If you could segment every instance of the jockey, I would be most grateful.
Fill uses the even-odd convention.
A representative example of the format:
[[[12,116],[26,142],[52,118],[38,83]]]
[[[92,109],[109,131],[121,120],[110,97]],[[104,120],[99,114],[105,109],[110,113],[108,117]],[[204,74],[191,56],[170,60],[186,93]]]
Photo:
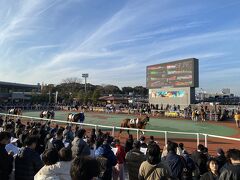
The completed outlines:
[[[138,124],[139,120],[138,118],[134,119],[130,119],[130,124],[136,124],[134,125]]]

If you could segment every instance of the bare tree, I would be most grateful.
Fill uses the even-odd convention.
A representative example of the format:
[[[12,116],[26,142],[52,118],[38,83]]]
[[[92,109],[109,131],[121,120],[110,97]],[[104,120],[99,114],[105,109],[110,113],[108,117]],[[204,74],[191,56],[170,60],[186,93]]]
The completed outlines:
[[[74,77],[71,77],[67,78],[63,80],[62,79],[62,83],[68,83],[66,84],[72,83],[70,84],[76,83],[81,84],[82,80],[80,78]]]

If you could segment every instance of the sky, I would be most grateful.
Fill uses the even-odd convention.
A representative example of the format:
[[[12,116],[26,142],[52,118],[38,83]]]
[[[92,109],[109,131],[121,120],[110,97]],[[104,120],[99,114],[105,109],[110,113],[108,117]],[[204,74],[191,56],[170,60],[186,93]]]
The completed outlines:
[[[171,61],[193,57],[199,59],[200,87],[208,92],[218,92],[223,88],[230,88],[233,93],[240,95],[240,0],[203,0],[199,1],[185,0],[64,0],[23,0],[19,1],[13,0],[0,0],[0,81],[14,82],[30,84],[45,83],[60,84],[64,79],[73,77],[82,78],[83,73],[89,73],[88,82],[95,85],[112,84],[120,87],[129,86],[146,86],[146,66]]]

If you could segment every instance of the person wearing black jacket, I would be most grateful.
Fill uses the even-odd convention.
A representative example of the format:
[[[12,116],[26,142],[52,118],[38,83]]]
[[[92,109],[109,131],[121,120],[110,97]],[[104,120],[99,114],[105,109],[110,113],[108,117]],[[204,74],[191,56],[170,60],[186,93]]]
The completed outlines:
[[[21,148],[20,152],[17,156],[15,160],[15,180],[34,180],[34,175],[43,167],[43,163],[41,159],[40,160],[40,156],[35,150],[37,144],[38,138],[34,136],[30,136],[26,138],[24,143],[25,143],[26,146],[22,148]]]
[[[179,179],[181,179],[183,171],[184,165],[182,160],[180,156],[176,154],[177,147],[178,147],[177,143],[173,142],[170,142],[167,147],[168,154],[167,155],[164,160],[165,160],[165,162],[170,169],[172,178]]]
[[[224,167],[224,169],[221,173],[219,180],[240,180],[240,150],[238,149],[229,149],[227,152],[227,157],[230,159],[230,163]]]
[[[134,142],[132,134],[129,134],[129,136],[125,143],[125,151],[126,153],[133,149],[133,142]]]
[[[63,129],[59,128],[61,129],[58,129],[56,133],[56,137],[54,137],[48,140],[47,144],[45,148],[46,149],[52,149],[54,148],[58,151],[64,147],[63,138]]]
[[[204,152],[205,147],[201,144],[198,145],[198,150],[193,152],[191,156],[192,160],[193,160],[199,169],[200,173],[200,175],[202,175],[208,171],[206,164],[207,164],[208,158],[204,153],[203,150]]]
[[[218,148],[217,151],[217,156],[215,157],[218,163],[219,169],[220,170],[227,161],[227,157],[226,159],[225,154],[223,150],[224,149]]]
[[[212,158],[208,161],[207,166],[209,171],[205,173],[201,176],[200,180],[218,180],[219,176],[219,170],[217,160],[213,158]]]
[[[129,180],[133,180],[138,179],[138,175],[139,169],[141,165],[142,162],[146,160],[146,156],[140,150],[140,145],[141,145],[140,141],[135,140],[133,144],[133,149],[128,152],[127,153],[125,158],[126,162],[126,166],[128,171],[129,176]]]
[[[12,154],[8,154],[5,148],[6,144],[9,144],[10,142],[11,134],[7,132],[0,132],[0,180],[8,180],[13,168],[13,158]]]

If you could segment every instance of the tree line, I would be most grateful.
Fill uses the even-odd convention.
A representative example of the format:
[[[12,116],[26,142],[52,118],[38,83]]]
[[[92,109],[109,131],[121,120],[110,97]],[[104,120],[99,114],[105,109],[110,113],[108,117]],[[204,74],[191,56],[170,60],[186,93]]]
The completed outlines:
[[[34,94],[31,99],[32,103],[41,103],[45,102],[54,103],[55,101],[56,92],[58,92],[58,102],[63,103],[70,104],[74,102],[72,101],[80,102],[83,104],[89,103],[89,102],[94,104],[98,103],[98,101],[99,97],[103,96],[107,96],[110,94],[120,96],[128,96],[131,92],[133,96],[139,96],[143,97],[147,96],[148,92],[148,91],[145,87],[141,86],[131,87],[130,86],[119,88],[118,86],[112,85],[95,85],[88,83],[87,82],[86,88],[87,90],[85,94],[85,84],[81,82],[81,79],[75,78],[68,78],[64,80],[59,84],[55,85],[52,84],[42,85],[40,94]]]

